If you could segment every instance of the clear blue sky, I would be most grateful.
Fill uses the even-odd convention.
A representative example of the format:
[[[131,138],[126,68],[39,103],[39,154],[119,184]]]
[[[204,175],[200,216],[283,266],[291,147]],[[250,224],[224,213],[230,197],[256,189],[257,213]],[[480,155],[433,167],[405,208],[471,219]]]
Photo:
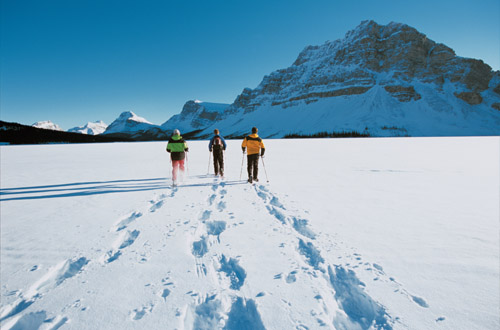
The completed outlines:
[[[500,5],[498,0],[436,0],[402,1],[366,0],[350,1],[302,0],[206,1],[184,0],[144,1],[114,0],[1,0],[1,40],[0,119],[27,124],[49,119],[65,129],[102,119],[109,125],[121,112],[130,110],[156,124],[161,124],[174,114],[179,113],[185,101],[197,99],[209,102],[232,103],[244,87],[255,88],[267,73],[290,66],[304,47],[342,38],[363,20],[371,19],[382,25],[392,21],[409,24],[433,40],[451,46],[459,56],[482,59],[496,70],[500,70]]]

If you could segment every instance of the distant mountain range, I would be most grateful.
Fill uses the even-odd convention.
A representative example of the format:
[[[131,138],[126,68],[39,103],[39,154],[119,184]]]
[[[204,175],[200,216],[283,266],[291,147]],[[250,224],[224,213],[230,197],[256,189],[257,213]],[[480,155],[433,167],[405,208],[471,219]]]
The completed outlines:
[[[30,144],[53,143],[84,143],[107,142],[131,142],[134,140],[127,138],[102,135],[93,135],[69,132],[65,132],[61,130],[57,130],[41,128],[14,123],[0,121],[0,144]]]
[[[245,88],[231,105],[188,100],[179,114],[175,115],[161,125],[155,125],[129,111],[123,113],[100,134],[135,140],[166,140],[176,128],[190,138],[208,138],[217,127],[225,137],[240,137],[248,133],[252,126],[258,126],[261,137],[342,136],[463,136],[500,135],[500,71],[494,71],[481,60],[458,57],[451,48],[431,40],[415,29],[405,24],[395,23],[380,25],[372,21],[364,21],[342,39],[327,42],[323,45],[306,47],[290,67],[278,70],[264,77],[262,81],[255,89]],[[46,121],[41,127],[55,129],[52,123]]]

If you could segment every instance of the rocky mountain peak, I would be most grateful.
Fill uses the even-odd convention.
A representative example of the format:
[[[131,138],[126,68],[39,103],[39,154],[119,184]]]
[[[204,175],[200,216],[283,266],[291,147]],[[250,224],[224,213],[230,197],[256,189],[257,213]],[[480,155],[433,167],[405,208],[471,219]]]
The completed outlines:
[[[405,117],[404,111],[410,111],[412,117],[419,113],[408,110],[399,110],[392,113],[390,109],[424,109],[435,112],[438,118],[444,113],[454,113],[451,118],[453,122],[458,108],[467,117],[472,110],[469,106],[484,108],[490,119],[496,122],[498,117],[500,82],[499,74],[492,71],[491,67],[480,60],[458,57],[450,47],[432,40],[416,29],[405,24],[393,22],[383,26],[369,19],[347,33],[344,38],[318,45],[305,47],[291,67],[277,70],[265,76],[255,89],[245,88],[225,112],[216,116],[217,125],[223,127],[218,122],[225,121],[235,137],[247,131],[243,117],[262,120],[264,126],[277,119],[295,123],[292,113],[297,117],[312,121],[314,116],[322,119],[310,125],[313,132],[323,126],[325,130],[330,130],[324,118],[335,117],[331,125],[354,128],[364,130],[373,126],[372,134],[383,135],[396,131],[400,134],[423,134],[429,130],[424,126],[412,131],[393,129],[394,124],[385,124],[394,115]],[[353,116],[360,107],[366,112],[360,122],[352,119],[344,126],[340,125],[343,119],[335,116],[344,113],[346,117]],[[273,129],[273,136],[281,136],[291,131],[304,131],[299,119],[299,128]],[[201,135],[206,134],[213,127],[207,127]],[[201,129],[205,122],[200,122],[196,129]],[[389,117],[380,114],[390,111]],[[196,122],[197,118],[190,118],[190,122]],[[248,115],[257,111],[259,115]],[[317,113],[313,116],[313,108]],[[378,121],[384,124],[374,124]],[[235,127],[241,123],[241,128]]]

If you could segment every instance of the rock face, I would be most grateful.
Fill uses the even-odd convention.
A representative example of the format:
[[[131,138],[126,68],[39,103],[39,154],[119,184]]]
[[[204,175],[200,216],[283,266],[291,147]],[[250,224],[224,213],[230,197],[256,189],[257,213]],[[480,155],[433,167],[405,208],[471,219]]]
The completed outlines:
[[[384,26],[371,21],[364,21],[342,39],[328,42],[320,46],[307,46],[290,67],[278,70],[264,77],[256,89],[246,88],[224,112],[207,116],[192,104],[186,104],[181,114],[176,119],[179,126],[187,122],[192,123],[185,129],[202,130],[197,136],[207,136],[215,126],[224,129],[228,136],[242,136],[253,126],[259,126],[262,136],[281,137],[290,133],[308,134],[325,131],[366,131],[373,136],[390,136],[397,130],[411,136],[440,135],[483,135],[500,134],[500,117],[493,103],[500,103],[500,74],[482,61],[458,57],[451,48],[431,40],[415,29],[404,24],[392,23]]]
[[[413,100],[417,100],[421,99],[421,95],[417,93],[416,92],[413,86],[403,87],[405,86],[384,86],[385,90],[400,101],[401,102],[409,102]]]
[[[90,122],[84,125],[85,126],[76,127],[69,129],[68,132],[73,132],[83,134],[93,135],[97,135],[103,133],[106,129],[109,126],[102,121],[97,121],[95,122]]]
[[[211,103],[191,100],[191,101],[186,102],[180,114],[175,115],[163,124],[162,123],[161,128],[169,133],[175,129],[179,129],[181,133],[186,132],[190,132],[202,129],[223,118],[224,111],[228,108],[229,104]]]
[[[464,100],[466,102],[471,105],[477,105],[482,103],[483,99],[480,93],[476,92],[463,92],[455,94],[457,98]]]

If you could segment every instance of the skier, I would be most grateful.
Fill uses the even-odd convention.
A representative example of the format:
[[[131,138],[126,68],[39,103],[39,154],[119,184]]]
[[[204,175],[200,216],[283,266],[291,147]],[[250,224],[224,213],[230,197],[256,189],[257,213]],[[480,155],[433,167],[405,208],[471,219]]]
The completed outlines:
[[[169,140],[166,149],[166,151],[170,153],[171,157],[172,165],[172,174],[173,186],[177,186],[177,180],[179,169],[181,173],[182,178],[184,174],[184,165],[186,154],[184,153],[188,151],[188,146],[180,134],[180,132],[178,129],[175,129],[172,136]]]
[[[215,176],[219,175],[223,178],[224,172],[224,152],[227,146],[225,141],[223,137],[219,135],[219,130],[215,128],[214,133],[214,137],[210,140],[209,147],[209,152],[213,152],[214,170]]]
[[[245,137],[242,143],[242,149],[244,154],[248,146],[247,159],[248,182],[252,183],[253,181],[258,182],[258,168],[259,154],[263,157],[265,152],[265,148],[264,144],[262,140],[258,135],[258,130],[255,126],[252,129],[252,134]]]

